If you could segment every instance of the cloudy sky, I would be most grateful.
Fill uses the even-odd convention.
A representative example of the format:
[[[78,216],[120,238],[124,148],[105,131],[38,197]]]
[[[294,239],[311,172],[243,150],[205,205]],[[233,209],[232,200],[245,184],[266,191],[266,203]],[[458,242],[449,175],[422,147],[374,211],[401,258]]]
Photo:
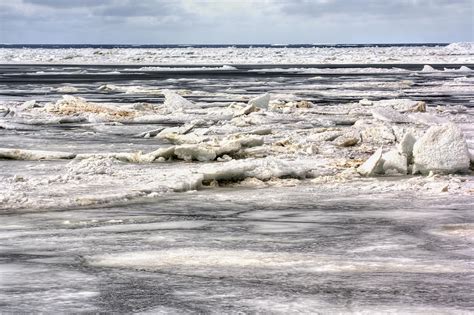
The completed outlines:
[[[77,43],[176,44],[249,43],[368,43],[474,41],[474,0],[0,0],[0,43]]]

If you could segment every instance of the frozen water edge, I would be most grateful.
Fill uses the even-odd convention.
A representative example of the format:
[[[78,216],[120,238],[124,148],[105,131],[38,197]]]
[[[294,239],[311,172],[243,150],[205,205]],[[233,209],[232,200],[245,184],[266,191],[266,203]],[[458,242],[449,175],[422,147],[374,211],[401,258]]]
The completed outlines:
[[[30,49],[4,48],[0,49],[0,63],[20,63],[111,64],[152,64],[156,65],[171,64],[186,64],[190,65],[215,64],[304,64],[367,63],[423,63],[427,64],[448,62],[455,63],[468,63],[473,61],[474,43],[456,43],[443,47],[428,47],[424,46],[402,47],[388,47],[318,48],[277,48],[262,48],[258,47],[248,48],[227,47],[223,48],[196,48],[188,47],[184,48],[162,49],[158,48],[152,49],[96,49],[92,48],[70,49]],[[222,68],[224,72],[230,68]]]

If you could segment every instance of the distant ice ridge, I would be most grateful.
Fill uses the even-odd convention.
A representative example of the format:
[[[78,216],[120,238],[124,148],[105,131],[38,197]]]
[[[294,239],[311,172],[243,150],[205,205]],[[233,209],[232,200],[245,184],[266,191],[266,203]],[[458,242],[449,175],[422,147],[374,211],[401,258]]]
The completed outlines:
[[[447,51],[452,54],[463,55],[474,55],[474,42],[455,42],[457,43],[452,43],[445,47],[446,51]]]
[[[234,66],[224,65],[220,67],[150,67],[152,66],[138,68],[140,69],[138,70],[145,71],[190,71],[194,72],[199,71],[207,71],[212,70],[223,71],[227,71],[238,70]]]
[[[292,48],[275,46],[265,48],[261,47],[241,48],[232,47],[218,48],[189,48],[185,47],[164,49],[160,48],[140,49],[135,48],[109,49],[84,48],[80,49],[28,49],[6,48],[0,49],[0,63],[38,63],[111,64],[137,64],[148,65],[140,71],[173,71],[173,68],[167,68],[166,65],[173,64],[189,65],[189,70],[196,71],[207,69],[192,66],[198,64],[217,65],[206,70],[226,71],[235,70],[228,66],[221,65],[244,64],[344,64],[351,63],[366,64],[389,63],[420,63],[424,64],[445,63],[473,63],[472,56],[474,52],[473,43],[454,43],[444,47],[430,47],[422,46],[400,47],[368,47],[324,48],[320,47],[308,48]]]

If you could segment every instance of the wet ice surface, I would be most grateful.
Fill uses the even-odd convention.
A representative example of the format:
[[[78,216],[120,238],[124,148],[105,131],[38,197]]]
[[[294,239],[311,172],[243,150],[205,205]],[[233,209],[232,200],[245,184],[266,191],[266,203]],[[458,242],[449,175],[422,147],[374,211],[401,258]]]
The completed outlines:
[[[0,153],[15,159],[0,159],[0,310],[7,312],[63,312],[212,313],[351,313],[355,312],[450,313],[474,311],[472,260],[474,236],[473,173],[425,176],[392,174],[371,178],[362,177],[354,170],[382,145],[386,151],[396,146],[408,129],[418,137],[429,128],[451,120],[461,128],[469,150],[474,153],[473,72],[451,64],[459,60],[452,57],[451,63],[421,72],[424,64],[341,68],[301,66],[244,66],[195,69],[106,66],[0,66]],[[259,109],[246,105],[252,98],[270,92],[269,107]],[[185,97],[185,102],[172,93],[173,103],[165,107],[166,89]],[[207,149],[189,161],[189,145]],[[394,117],[402,122],[385,121]],[[162,153],[173,147],[173,154]]]
[[[301,188],[251,189],[236,190],[224,188],[169,196],[158,201],[118,207],[2,215],[1,238],[1,279],[0,302],[4,311],[52,311],[56,312],[93,311],[138,312],[237,312],[332,312],[385,311],[418,313],[472,311],[472,263],[473,227],[458,227],[459,223],[472,222],[472,197],[422,197],[391,194],[379,194],[322,196],[314,186]],[[470,231],[471,235],[451,233],[458,230]]]

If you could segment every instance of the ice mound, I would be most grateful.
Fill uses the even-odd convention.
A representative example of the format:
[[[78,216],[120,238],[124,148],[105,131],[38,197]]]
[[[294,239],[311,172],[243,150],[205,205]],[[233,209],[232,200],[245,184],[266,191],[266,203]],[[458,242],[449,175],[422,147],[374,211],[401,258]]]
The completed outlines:
[[[65,95],[54,104],[45,105],[45,110],[50,113],[63,116],[86,115],[93,115],[100,119],[111,120],[124,120],[133,118],[136,114],[134,111],[126,110],[111,106],[107,106],[88,102],[85,99],[68,95]]]
[[[68,174],[73,175],[84,175],[82,174],[90,175],[94,175],[105,174],[109,175],[113,174],[113,167],[117,164],[117,160],[107,157],[100,157],[96,158],[90,157],[82,160],[74,160],[69,163],[67,167]]]
[[[393,171],[403,174],[407,174],[411,167],[413,174],[419,173],[426,174],[431,172],[448,174],[468,171],[470,166],[470,156],[467,144],[460,129],[454,123],[447,123],[440,126],[433,126],[428,129],[425,134],[417,140],[410,131],[405,134],[396,148],[384,154],[381,147],[367,160],[357,169],[358,173],[364,176],[373,176],[379,174],[386,174]]]
[[[452,43],[447,46],[444,48],[449,54],[462,55],[474,55],[474,42],[459,42],[455,43]]]
[[[198,161],[202,162],[213,161],[225,155],[235,156],[237,157],[244,154],[243,150],[249,148],[263,145],[264,141],[262,136],[250,135],[235,135],[221,140],[213,139],[213,141],[201,142],[199,137],[196,142],[160,148],[149,153],[144,153],[140,151],[132,152],[104,153],[82,153],[77,155],[76,158],[81,160],[91,158],[112,158],[123,162],[136,163],[143,163],[162,162],[166,160],[171,160]]]
[[[191,144],[192,145],[183,145],[175,147],[174,151],[174,155],[179,159],[183,160],[188,161],[196,160],[201,162],[214,160],[217,156],[216,152],[213,148],[206,146],[199,145],[195,145]]]
[[[393,171],[403,175],[406,175],[408,172],[408,160],[407,155],[401,153],[397,150],[392,150],[388,152],[384,154],[383,153],[381,160],[383,160],[383,173],[387,174],[391,171]]]
[[[469,72],[473,71],[472,69],[466,66],[461,66],[458,70],[458,71],[465,72]]]
[[[460,129],[454,124],[449,123],[439,126],[434,126],[428,129],[424,136],[416,141],[413,148],[414,164],[414,173],[419,172],[426,174],[430,172],[451,173],[467,171],[470,165],[470,157],[466,142]]]
[[[429,65],[424,65],[421,71],[424,72],[434,72],[439,71],[437,70],[431,66]]]
[[[205,166],[199,171],[204,175],[204,180],[209,182],[212,181],[223,182],[240,181],[246,178],[255,178],[264,181],[270,180],[272,178],[290,178],[303,179],[309,175],[311,170],[313,170],[321,166],[322,162],[315,161],[312,163],[308,160],[287,161],[274,158],[268,158],[264,159],[257,159],[235,160],[224,163],[218,166]]]
[[[263,145],[264,142],[263,137],[251,135],[235,135],[221,140],[213,139],[212,141],[202,142],[202,138],[191,135],[187,138],[167,135],[165,139],[173,139],[173,142],[179,142],[184,144],[173,146],[166,149],[160,149],[144,156],[145,161],[153,161],[161,157],[166,159],[171,158],[188,161],[199,161],[203,162],[208,161],[212,161],[224,155],[239,155],[240,151],[246,148],[250,148]]]

